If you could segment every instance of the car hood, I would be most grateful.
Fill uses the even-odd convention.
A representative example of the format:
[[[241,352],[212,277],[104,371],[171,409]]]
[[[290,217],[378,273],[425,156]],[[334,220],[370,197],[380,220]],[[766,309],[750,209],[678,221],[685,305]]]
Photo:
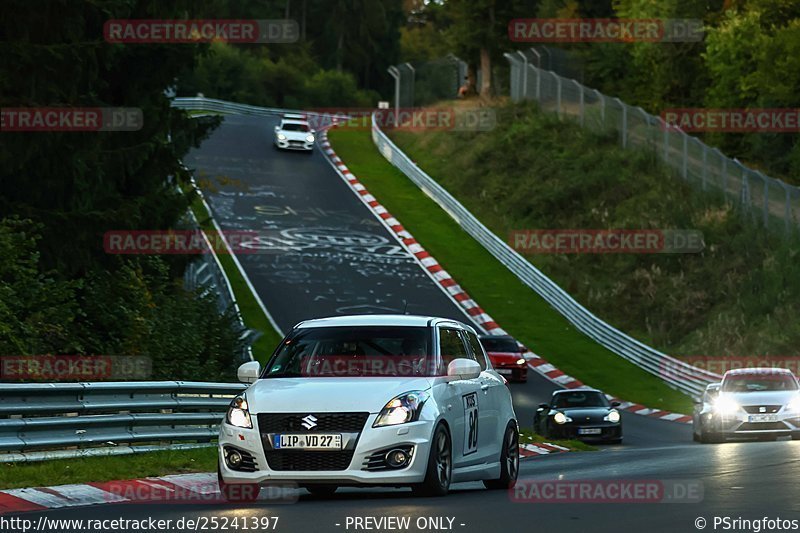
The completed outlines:
[[[280,130],[275,134],[282,134],[286,136],[287,140],[300,140],[304,141],[307,136],[311,134],[310,132],[302,132],[292,131]]]
[[[508,352],[487,352],[487,354],[492,361],[507,363],[512,363],[523,357],[520,353]]]
[[[798,396],[798,391],[774,391],[752,392],[728,392],[722,391],[719,396],[733,399],[740,405],[744,406],[779,405],[784,405],[794,398]]]
[[[266,413],[284,413],[313,411],[318,412],[367,411],[377,413],[393,398],[403,393],[415,390],[428,390],[431,386],[431,379],[423,377],[409,377],[405,378],[389,377],[304,377],[300,378],[276,378],[260,379],[245,391],[251,414]]]
[[[603,418],[608,415],[611,409],[604,407],[575,407],[577,408],[560,409],[556,409],[572,419],[575,424],[586,423],[594,423],[603,422]],[[555,413],[552,410],[551,413]]]

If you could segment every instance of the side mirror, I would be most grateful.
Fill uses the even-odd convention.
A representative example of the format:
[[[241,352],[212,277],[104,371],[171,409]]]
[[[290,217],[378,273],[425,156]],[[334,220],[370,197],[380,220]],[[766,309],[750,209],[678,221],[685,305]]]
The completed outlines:
[[[255,382],[259,377],[261,370],[260,363],[257,361],[251,361],[241,365],[238,369],[237,376],[240,382],[249,384]]]
[[[274,128],[274,131],[277,132],[280,130],[280,126],[278,125],[277,124]]]
[[[620,406],[622,404],[618,401],[612,401],[610,406],[615,408]]]
[[[549,409],[549,404],[545,403],[541,403],[543,404],[539,404],[538,409],[539,410],[544,410]]]
[[[458,358],[448,363],[447,376],[459,380],[474,379],[480,375],[481,371],[480,365],[474,360],[463,358]]]

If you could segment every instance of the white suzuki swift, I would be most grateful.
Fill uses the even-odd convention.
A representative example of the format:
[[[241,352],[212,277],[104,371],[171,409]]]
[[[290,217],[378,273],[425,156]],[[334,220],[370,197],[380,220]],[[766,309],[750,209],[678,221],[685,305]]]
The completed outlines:
[[[422,495],[445,495],[453,482],[482,480],[488,488],[509,488],[515,484],[519,469],[518,428],[510,393],[503,378],[494,371],[472,327],[449,319],[401,315],[358,315],[312,320],[300,323],[284,339],[263,370],[256,361],[239,367],[239,380],[253,384],[232,402],[219,434],[219,480],[222,494],[231,501],[255,499],[262,484],[293,482],[315,494],[332,494],[338,486],[368,485],[409,486]]]

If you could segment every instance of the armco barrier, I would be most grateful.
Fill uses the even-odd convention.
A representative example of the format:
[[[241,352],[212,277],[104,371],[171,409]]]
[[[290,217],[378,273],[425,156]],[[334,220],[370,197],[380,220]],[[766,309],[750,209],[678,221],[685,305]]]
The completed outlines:
[[[543,298],[580,331],[608,349],[665,381],[669,386],[696,398],[701,396],[707,384],[722,379],[719,375],[687,364],[649,347],[607,324],[594,315],[487,228],[450,194],[406,156],[384,133],[373,119],[372,130],[372,139],[380,153],[441,207],[469,234],[522,281]]]
[[[233,396],[243,391],[247,386],[240,384],[169,381],[149,382],[35,383],[0,383],[0,462],[30,461],[69,456],[111,454],[116,446],[128,453],[137,452],[137,444],[147,444],[146,449],[168,447],[177,442],[209,443],[217,437],[218,427]]]

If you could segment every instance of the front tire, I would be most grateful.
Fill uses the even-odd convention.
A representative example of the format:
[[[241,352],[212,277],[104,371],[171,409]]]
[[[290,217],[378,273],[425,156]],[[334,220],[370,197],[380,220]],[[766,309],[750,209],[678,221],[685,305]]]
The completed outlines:
[[[509,489],[514,487],[517,481],[519,470],[519,434],[515,424],[512,422],[507,425],[504,437],[500,457],[501,473],[498,479],[482,481],[486,488],[492,490]]]
[[[255,501],[258,497],[261,489],[260,485],[252,483],[230,484],[225,482],[222,476],[220,468],[218,464],[218,483],[221,495],[227,501],[233,503],[246,503]]]
[[[445,425],[440,423],[435,430],[431,445],[431,450],[429,456],[425,479],[422,483],[413,487],[415,494],[422,496],[443,496],[448,493],[452,477],[452,449],[450,435]]]
[[[703,427],[701,430],[699,439],[701,443],[705,444],[709,444],[720,443],[722,439],[718,433],[710,432],[706,431]]]

